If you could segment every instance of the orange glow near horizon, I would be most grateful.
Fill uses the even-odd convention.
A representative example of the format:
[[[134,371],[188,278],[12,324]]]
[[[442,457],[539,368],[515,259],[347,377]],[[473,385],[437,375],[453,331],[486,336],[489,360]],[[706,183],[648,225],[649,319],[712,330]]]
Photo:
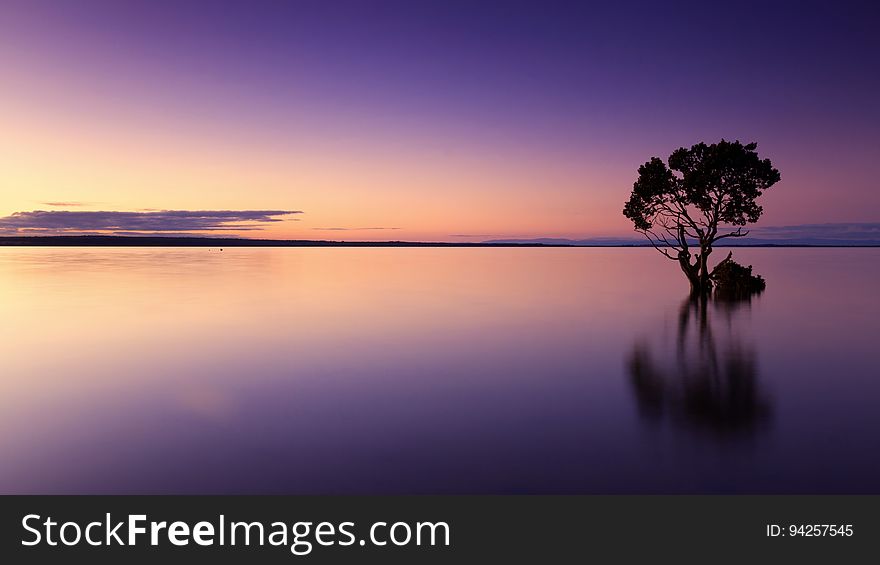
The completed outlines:
[[[204,109],[144,82],[129,82],[97,73],[90,76],[99,84],[85,83],[69,70],[38,72],[11,67],[6,76],[9,85],[0,108],[0,125],[6,134],[0,139],[0,215],[43,209],[99,210],[104,211],[296,209],[304,214],[251,232],[211,232],[216,235],[290,239],[476,241],[500,237],[571,237],[630,232],[619,213],[621,195],[590,189],[618,184],[611,169],[601,164],[602,154],[591,162],[581,156],[559,155],[516,139],[500,142],[479,128],[431,122],[425,128],[411,128],[393,121],[310,117],[308,108],[286,108],[269,112],[217,114],[218,108]],[[46,207],[47,202],[82,203],[74,207]]]
[[[87,211],[297,209],[304,214],[251,231],[210,232],[214,235],[294,239],[471,241],[491,238],[595,235],[627,231],[621,219],[602,210],[619,208],[618,197],[605,202],[587,187],[608,183],[611,176],[575,159],[528,151],[515,143],[503,148],[475,138],[464,146],[450,131],[423,131],[406,140],[390,127],[358,133],[332,124],[298,132],[295,117],[285,116],[288,125],[263,131],[246,120],[219,124],[195,115],[182,120],[147,106],[139,110],[103,104],[87,91],[59,90],[61,84],[40,84],[37,90],[22,88],[8,92],[0,116],[5,135],[0,140],[0,215],[23,211],[62,209]],[[11,84],[28,86],[27,81],[12,79]],[[46,203],[67,203],[71,206],[51,206]]]

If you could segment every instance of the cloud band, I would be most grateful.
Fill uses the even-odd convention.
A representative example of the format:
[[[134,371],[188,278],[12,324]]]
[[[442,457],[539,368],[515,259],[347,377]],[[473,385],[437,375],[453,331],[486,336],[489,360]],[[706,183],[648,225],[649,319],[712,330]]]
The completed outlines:
[[[38,211],[17,212],[5,217],[0,217],[0,232],[15,233],[139,232],[144,233],[259,230],[263,224],[283,221],[281,217],[301,213],[301,211],[279,210],[255,210],[235,211],[231,210],[201,211],[172,210],[131,212],[109,211]]]

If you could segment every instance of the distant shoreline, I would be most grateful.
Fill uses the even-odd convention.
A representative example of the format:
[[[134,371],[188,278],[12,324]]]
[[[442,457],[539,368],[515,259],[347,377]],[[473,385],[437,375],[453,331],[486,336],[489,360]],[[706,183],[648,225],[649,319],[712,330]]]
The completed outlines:
[[[625,243],[594,244],[584,243],[572,244],[566,243],[514,242],[424,242],[402,241],[343,241],[321,240],[286,240],[200,237],[108,236],[93,235],[91,236],[0,236],[0,246],[11,247],[429,247],[453,247],[457,248],[474,247],[496,247],[512,248],[523,247],[574,248],[578,247],[601,248],[651,248],[649,244],[634,242],[629,244]],[[762,243],[738,243],[733,245],[718,245],[714,247],[806,248],[880,248],[880,243],[850,244]]]

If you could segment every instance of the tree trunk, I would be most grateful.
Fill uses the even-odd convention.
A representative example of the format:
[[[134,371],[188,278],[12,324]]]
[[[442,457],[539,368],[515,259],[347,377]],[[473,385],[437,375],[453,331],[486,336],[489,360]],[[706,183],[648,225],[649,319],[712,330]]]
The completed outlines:
[[[691,265],[689,260],[690,255],[686,253],[681,253],[678,258],[680,267],[690,283],[691,295],[698,296],[707,292],[705,285],[702,284],[700,273],[700,263],[698,260],[695,264]]]
[[[701,276],[697,275],[696,276],[689,278],[690,286],[690,292],[692,297],[704,297],[710,293],[712,288],[711,281],[705,281]]]
[[[711,246],[707,245],[701,247],[698,263],[699,269],[699,285],[701,294],[707,294],[711,291],[712,285],[708,263],[708,258],[712,251]]]

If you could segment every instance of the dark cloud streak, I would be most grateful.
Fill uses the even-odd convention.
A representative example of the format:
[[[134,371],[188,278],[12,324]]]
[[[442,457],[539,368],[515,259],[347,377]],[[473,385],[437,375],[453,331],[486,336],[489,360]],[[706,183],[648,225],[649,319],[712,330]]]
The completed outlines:
[[[75,201],[49,201],[40,203],[46,206],[57,207],[79,207],[88,205],[89,203],[85,202]]]
[[[880,240],[880,222],[854,222],[852,223],[832,223],[758,227],[750,230],[750,237],[782,239],[820,239],[857,241],[864,240]]]
[[[126,232],[137,232],[145,235],[168,232],[237,231],[249,231],[260,230],[263,224],[285,221],[280,217],[303,213],[299,211],[277,210],[244,210],[195,211],[177,210],[125,212],[113,211],[38,211],[17,212],[5,217],[0,217],[0,233],[31,234],[101,232],[121,233]]]
[[[353,231],[376,230],[398,230],[402,228],[396,227],[358,227],[354,228],[338,227],[315,227],[311,230],[326,231]]]

